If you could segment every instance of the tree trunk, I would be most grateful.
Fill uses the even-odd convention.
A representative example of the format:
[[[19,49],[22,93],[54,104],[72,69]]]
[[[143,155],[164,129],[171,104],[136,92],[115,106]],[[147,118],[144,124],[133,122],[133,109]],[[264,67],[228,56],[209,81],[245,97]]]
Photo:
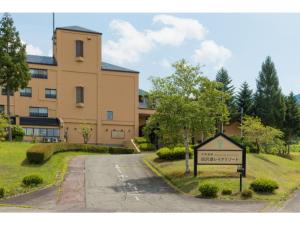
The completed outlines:
[[[257,138],[256,140],[257,152],[260,153],[260,149],[259,144]]]
[[[185,164],[186,168],[185,173],[186,176],[190,174],[189,159],[189,134],[187,129],[185,129],[184,132],[184,137],[185,153]]]
[[[10,108],[10,91],[6,86],[7,96],[7,108],[8,124],[8,139],[11,143],[12,139],[12,133],[11,124],[11,120],[10,115],[11,117]]]

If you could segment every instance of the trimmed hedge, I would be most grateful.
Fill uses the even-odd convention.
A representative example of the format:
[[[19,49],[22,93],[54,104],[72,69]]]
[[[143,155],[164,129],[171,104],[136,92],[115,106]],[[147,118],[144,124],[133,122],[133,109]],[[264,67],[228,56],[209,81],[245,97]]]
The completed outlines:
[[[250,184],[250,188],[256,192],[259,193],[272,193],[277,189],[279,188],[278,184],[274,181],[270,179],[265,179],[261,178],[254,181]]]
[[[35,145],[28,149],[26,154],[27,158],[30,163],[40,163],[44,162],[49,159],[52,155],[59,152],[74,151],[88,152],[95,153],[100,153],[121,154],[130,154],[134,153],[134,150],[132,149],[120,147],[116,147],[102,146],[87,144],[80,144],[58,143],[48,143],[46,144],[39,144]]]
[[[140,144],[144,143],[148,143],[148,142],[147,138],[143,137],[135,137],[134,140],[135,143]]]
[[[231,195],[232,194],[232,190],[230,189],[223,189],[222,191],[222,195]]]
[[[216,185],[207,183],[205,184],[201,184],[199,187],[199,191],[201,192],[201,196],[207,198],[213,198],[217,197],[217,192],[218,194],[219,189]]]
[[[253,193],[252,192],[251,190],[247,189],[245,191],[244,189],[241,193],[241,197],[244,199],[252,198]]]
[[[42,183],[43,183],[43,180],[40,176],[36,175],[28,175],[30,176],[25,176],[22,181],[22,182],[24,186],[36,186]]]
[[[149,143],[142,143],[138,145],[140,150],[143,151],[154,151],[155,150],[155,146],[153,144]]]
[[[167,147],[162,147],[164,148],[161,148],[156,152],[157,156],[161,159],[168,160],[172,160],[185,159],[185,147],[176,147],[172,149],[171,149]],[[189,155],[191,159],[193,156],[193,151],[190,147],[189,151]]]
[[[5,189],[4,188],[0,188],[0,199],[4,197],[5,193]]]

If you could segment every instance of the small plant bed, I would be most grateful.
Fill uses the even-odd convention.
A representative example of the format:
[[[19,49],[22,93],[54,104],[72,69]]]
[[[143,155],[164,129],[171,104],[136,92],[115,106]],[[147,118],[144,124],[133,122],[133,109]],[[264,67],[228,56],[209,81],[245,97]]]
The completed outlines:
[[[155,146],[151,143],[149,141],[146,137],[136,137],[135,136],[134,141],[138,147],[141,151],[153,151],[155,150]]]
[[[247,153],[247,177],[243,179],[243,193],[239,193],[239,173],[236,172],[236,166],[228,166],[224,165],[220,166],[209,166],[207,165],[198,167],[198,177],[193,177],[193,159],[190,160],[190,165],[191,173],[188,177],[184,175],[185,167],[185,160],[161,160],[155,153],[144,156],[144,161],[153,169],[175,186],[176,188],[185,193],[194,196],[201,196],[201,192],[200,188],[202,184],[208,184],[216,186],[218,190],[216,198],[220,199],[235,200],[247,199],[256,200],[261,200],[278,201],[286,199],[293,190],[300,186],[300,181],[299,175],[300,169],[300,153],[293,153],[291,159],[288,159],[274,155]],[[253,183],[261,182],[260,178],[267,178],[262,183],[263,188],[274,189],[266,195],[266,191],[262,192],[258,192],[254,190]]]

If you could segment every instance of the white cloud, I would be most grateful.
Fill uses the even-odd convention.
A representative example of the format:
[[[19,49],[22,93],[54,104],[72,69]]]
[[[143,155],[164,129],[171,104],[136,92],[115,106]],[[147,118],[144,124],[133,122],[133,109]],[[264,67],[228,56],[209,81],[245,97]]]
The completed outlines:
[[[149,52],[153,46],[152,42],[144,33],[137,30],[133,25],[126,21],[120,20],[113,20],[110,24],[110,28],[114,31],[119,35],[119,39],[115,41],[110,40],[106,43],[105,43],[103,47],[103,51],[104,57],[113,61],[120,64],[137,62],[139,59],[141,54]]]
[[[162,59],[159,63],[159,65],[165,68],[171,68],[172,67],[172,63],[167,59],[166,58]]]
[[[43,53],[42,51],[39,47],[35,46],[31,45],[33,44],[29,44],[22,40],[20,41],[24,44],[26,44],[26,53],[32,55],[42,55]]]
[[[191,39],[202,40],[207,32],[207,31],[202,24],[200,24],[198,20],[185,18],[181,18],[169,15],[158,15],[153,17],[153,22],[157,24],[158,23],[165,25],[167,27],[164,27],[159,30],[147,30],[147,35],[153,40],[161,44],[177,46],[181,45],[185,40]]]
[[[193,57],[194,61],[201,64],[211,64],[217,69],[224,65],[225,62],[232,57],[232,54],[230,50],[218,44],[212,40],[206,40],[201,43],[201,44],[200,48],[195,50]]]

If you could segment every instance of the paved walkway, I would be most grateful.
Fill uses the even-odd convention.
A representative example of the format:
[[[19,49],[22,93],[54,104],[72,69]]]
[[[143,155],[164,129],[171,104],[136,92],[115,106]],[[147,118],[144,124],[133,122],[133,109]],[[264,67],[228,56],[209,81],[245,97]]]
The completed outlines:
[[[28,208],[0,207],[0,211],[38,211],[92,212],[258,212],[263,210],[266,206],[266,202],[244,201],[227,201],[203,199],[182,195],[177,193],[171,188],[160,178],[155,175],[141,160],[142,154],[135,155],[118,155],[80,156],[75,158],[70,161],[69,169],[65,177],[65,180],[60,187],[52,187],[42,190],[0,202],[0,204],[30,205],[33,208]],[[288,201],[279,211],[295,211],[300,212],[300,193],[296,192],[295,197]],[[276,208],[271,211],[278,211]]]

